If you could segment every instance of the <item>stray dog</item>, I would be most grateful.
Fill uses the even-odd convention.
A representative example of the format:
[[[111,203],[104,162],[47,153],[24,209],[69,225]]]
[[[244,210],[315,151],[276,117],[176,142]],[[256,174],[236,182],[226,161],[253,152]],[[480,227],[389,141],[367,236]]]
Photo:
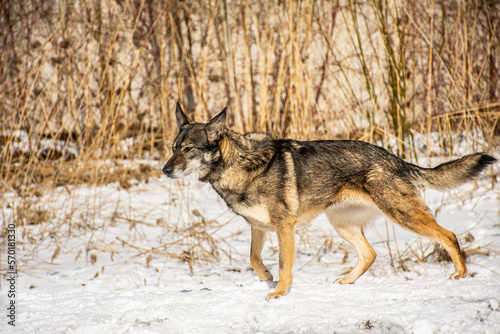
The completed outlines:
[[[382,148],[365,142],[344,140],[302,141],[286,139],[273,139],[269,134],[259,133],[239,134],[225,128],[227,107],[207,123],[197,123],[190,121],[177,102],[176,117],[179,132],[173,143],[173,155],[163,168],[164,174],[171,178],[179,178],[192,173],[198,173],[200,181],[210,183],[233,211],[242,216],[250,223],[252,236],[250,258],[252,266],[261,281],[269,281],[274,278],[260,258],[267,230],[276,231],[279,247],[279,280],[274,291],[268,294],[267,301],[286,295],[292,282],[292,268],[295,258],[294,229],[308,223],[323,211],[340,236],[353,245],[358,255],[358,262],[348,275],[337,279],[334,283],[351,284],[367,270],[376,258],[376,253],[364,236],[363,227],[381,213],[404,228],[418,234],[435,240],[445,248],[453,260],[455,271],[451,274],[450,279],[465,278],[467,270],[455,234],[439,226],[421,197],[418,187],[422,185],[437,189],[449,189],[471,180],[497,159],[484,153],[475,153],[440,165],[434,168],[425,168],[406,162]]]

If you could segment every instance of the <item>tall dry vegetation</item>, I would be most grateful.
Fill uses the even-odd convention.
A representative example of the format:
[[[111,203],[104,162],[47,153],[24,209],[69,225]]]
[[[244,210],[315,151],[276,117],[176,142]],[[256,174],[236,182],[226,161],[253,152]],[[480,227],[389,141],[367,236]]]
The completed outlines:
[[[427,145],[425,154],[452,152],[456,131],[476,139],[474,149],[491,150],[499,133],[500,99],[500,1],[436,0],[308,1],[218,0],[208,1],[122,0],[1,1],[0,36],[2,47],[0,54],[0,191],[18,190],[32,183],[55,185],[78,182],[105,182],[111,176],[101,172],[93,162],[106,159],[150,158],[164,160],[176,131],[173,116],[175,101],[180,100],[194,120],[207,120],[226,105],[230,106],[230,126],[239,131],[267,131],[278,137],[315,138],[353,138],[381,142],[400,155],[410,160],[418,149],[412,140],[415,134],[441,133],[439,147]]]

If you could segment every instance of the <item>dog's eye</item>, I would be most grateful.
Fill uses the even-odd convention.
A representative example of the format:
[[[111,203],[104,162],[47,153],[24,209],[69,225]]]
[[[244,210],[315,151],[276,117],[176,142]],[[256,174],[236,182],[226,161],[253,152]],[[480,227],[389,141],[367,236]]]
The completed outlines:
[[[187,147],[183,147],[182,150],[183,153],[186,153],[192,150],[194,148],[190,146],[185,146]]]

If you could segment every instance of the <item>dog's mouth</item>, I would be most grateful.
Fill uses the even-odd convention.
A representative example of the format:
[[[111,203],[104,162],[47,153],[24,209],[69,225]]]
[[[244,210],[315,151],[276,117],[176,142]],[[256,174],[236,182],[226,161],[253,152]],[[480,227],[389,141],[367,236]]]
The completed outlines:
[[[199,179],[200,173],[206,170],[205,166],[200,160],[194,159],[196,160],[191,160],[186,163],[182,165],[182,168],[177,167],[169,161],[165,165],[163,168],[163,173],[168,177],[173,179],[177,179],[185,177],[192,174],[197,175]]]
[[[163,168],[163,173],[168,177],[174,179],[180,178],[179,174],[178,176],[175,169],[175,168],[167,163]]]
[[[188,169],[183,170],[175,168],[173,166],[166,164],[162,170],[164,174],[168,177],[172,179],[178,179],[190,176],[192,174],[197,174],[197,171],[195,171]]]

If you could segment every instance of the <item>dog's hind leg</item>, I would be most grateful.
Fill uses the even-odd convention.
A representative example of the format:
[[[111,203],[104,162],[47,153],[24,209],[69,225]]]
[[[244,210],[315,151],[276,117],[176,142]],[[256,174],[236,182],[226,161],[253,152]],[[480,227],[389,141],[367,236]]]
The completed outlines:
[[[338,234],[344,239],[353,245],[356,251],[358,258],[358,260],[355,266],[349,273],[347,276],[338,278],[334,283],[343,284],[352,284],[363,274],[367,271],[374,261],[376,257],[376,253],[367,241],[364,235],[362,227],[354,225],[352,226],[340,226],[335,227]]]
[[[261,281],[269,281],[274,279],[272,275],[267,268],[263,263],[261,258],[261,254],[263,247],[265,241],[266,231],[252,227],[251,230],[251,249],[250,260],[252,267]]]
[[[354,247],[358,257],[357,263],[347,276],[338,278],[334,283],[345,284],[353,284],[372,264],[376,257],[376,253],[364,236],[363,229],[365,225],[376,217],[380,213],[373,204],[360,202],[331,207],[325,210],[325,212],[330,222],[340,236]]]
[[[384,213],[397,224],[408,230],[420,235],[434,240],[443,246],[449,254],[455,266],[455,270],[449,278],[454,279],[465,278],[467,271],[466,266],[460,252],[460,247],[455,234],[438,225],[435,219],[422,199],[419,193],[406,186],[398,187],[398,182],[392,182],[393,186],[390,190],[380,191],[380,186],[376,196],[373,196],[373,200]]]
[[[450,279],[454,279],[465,278],[467,271],[466,266],[460,251],[460,247],[457,239],[454,233],[438,225],[432,214],[428,212],[426,207],[424,208],[413,209],[410,216],[403,221],[396,220],[402,227],[420,235],[434,240],[443,246],[449,254],[455,266],[455,271],[450,275]]]
[[[365,273],[372,264],[376,257],[376,253],[366,239],[363,232],[363,226],[358,224],[335,224],[335,217],[333,216],[327,211],[327,215],[331,223],[339,235],[340,236],[351,244],[355,248],[358,258],[358,260],[355,266],[349,273],[347,276],[338,278],[334,283],[343,284],[353,284],[361,275]]]

